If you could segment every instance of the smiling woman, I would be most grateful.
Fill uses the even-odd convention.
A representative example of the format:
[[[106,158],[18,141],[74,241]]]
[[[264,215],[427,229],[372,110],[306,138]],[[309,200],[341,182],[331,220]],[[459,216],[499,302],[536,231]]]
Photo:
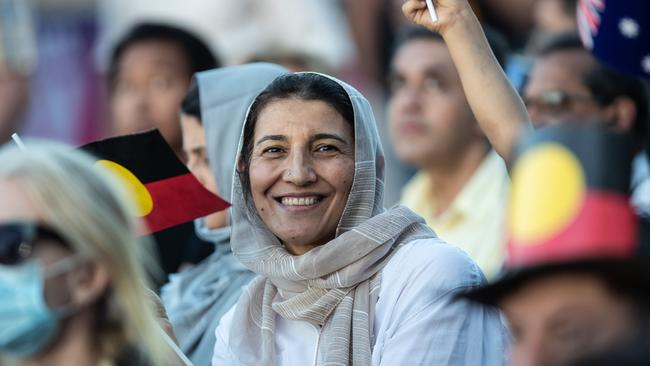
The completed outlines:
[[[314,74],[306,74],[303,78],[308,82],[300,85],[292,84],[292,78],[278,81],[279,93],[264,92],[252,106],[244,140],[244,153],[242,157],[242,177],[262,220],[292,254],[299,255],[334,238],[337,226],[344,209],[354,175],[354,152],[353,111],[349,98],[343,89],[333,81]]]
[[[253,102],[245,122],[237,172],[233,184],[233,230],[231,243],[235,256],[258,276],[246,289],[236,306],[224,316],[217,330],[213,365],[316,365],[443,364],[500,365],[503,361],[503,329],[496,312],[487,308],[471,306],[464,300],[458,300],[454,294],[485,281],[478,267],[460,251],[441,242],[416,214],[403,207],[383,209],[383,183],[384,161],[372,111],[367,100],[351,86],[328,76],[312,73],[280,75]]]

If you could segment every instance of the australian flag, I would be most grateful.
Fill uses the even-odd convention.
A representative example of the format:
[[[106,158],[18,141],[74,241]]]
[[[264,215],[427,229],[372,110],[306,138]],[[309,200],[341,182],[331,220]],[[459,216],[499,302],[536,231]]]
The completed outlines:
[[[584,45],[598,58],[606,64],[624,73],[639,76],[650,80],[650,0],[579,0],[577,17],[579,29]]]

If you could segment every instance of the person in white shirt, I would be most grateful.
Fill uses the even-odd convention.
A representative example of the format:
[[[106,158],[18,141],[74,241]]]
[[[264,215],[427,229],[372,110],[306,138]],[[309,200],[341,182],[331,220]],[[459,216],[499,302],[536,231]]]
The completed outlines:
[[[336,79],[317,73],[296,73],[279,76],[254,101],[246,118],[240,146],[237,172],[233,178],[232,207],[233,222],[231,243],[234,255],[246,266],[258,275],[245,290],[238,302],[222,319],[217,329],[212,365],[382,365],[409,364],[436,365],[503,365],[508,338],[498,312],[494,308],[472,305],[456,295],[485,283],[485,278],[477,266],[467,255],[437,238],[420,217],[405,207],[383,209],[384,161],[374,118],[368,101],[354,88]]]

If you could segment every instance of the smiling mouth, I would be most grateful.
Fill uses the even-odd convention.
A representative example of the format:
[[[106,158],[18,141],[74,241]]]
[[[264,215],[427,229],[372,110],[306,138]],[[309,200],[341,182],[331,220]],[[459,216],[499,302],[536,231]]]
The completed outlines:
[[[321,202],[323,197],[321,196],[310,196],[308,197],[282,197],[277,199],[282,205],[292,207],[297,207],[295,206],[301,207],[312,206],[317,204]]]

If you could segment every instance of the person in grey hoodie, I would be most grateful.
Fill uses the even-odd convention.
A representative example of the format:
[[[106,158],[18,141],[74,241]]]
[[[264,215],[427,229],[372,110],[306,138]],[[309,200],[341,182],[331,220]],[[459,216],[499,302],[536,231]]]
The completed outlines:
[[[183,136],[183,147],[188,158],[188,167],[207,188],[229,201],[237,149],[237,145],[248,106],[264,87],[278,76],[287,73],[286,69],[270,63],[254,63],[244,65],[210,70],[195,74],[194,85],[183,104],[184,116],[196,118],[182,118]],[[216,340],[214,332],[221,318],[237,301],[244,286],[255,276],[232,255],[230,244],[230,224],[226,213],[222,214],[217,213],[195,221],[197,235],[202,239],[215,243],[215,252],[196,266],[170,276],[170,282],[161,289],[161,298],[166,308],[181,349],[195,365],[209,365]],[[198,103],[199,108],[193,108]]]

